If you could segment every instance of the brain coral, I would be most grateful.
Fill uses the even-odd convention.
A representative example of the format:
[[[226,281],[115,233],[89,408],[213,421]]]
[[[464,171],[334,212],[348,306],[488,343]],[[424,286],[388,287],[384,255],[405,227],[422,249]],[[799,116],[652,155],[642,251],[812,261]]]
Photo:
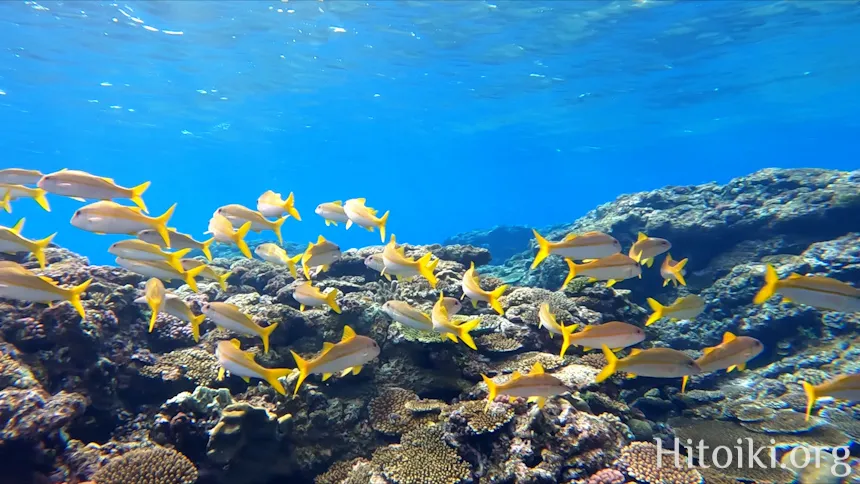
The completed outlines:
[[[197,480],[198,474],[194,465],[182,454],[171,449],[156,446],[134,450],[111,460],[94,474],[93,481],[97,484],[192,484]]]

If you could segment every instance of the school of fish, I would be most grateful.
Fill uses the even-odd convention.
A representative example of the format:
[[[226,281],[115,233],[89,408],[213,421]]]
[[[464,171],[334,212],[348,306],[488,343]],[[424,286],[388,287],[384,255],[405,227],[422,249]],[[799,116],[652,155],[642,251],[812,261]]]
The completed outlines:
[[[282,247],[281,228],[288,218],[301,221],[293,192],[285,198],[270,189],[258,197],[256,210],[236,203],[217,207],[208,223],[209,239],[200,241],[169,226],[176,204],[157,216],[150,216],[142,197],[150,182],[124,188],[113,180],[70,168],[47,174],[28,169],[0,169],[0,210],[12,213],[12,203],[27,197],[49,212],[48,194],[67,197],[83,202],[94,200],[72,213],[71,226],[93,233],[129,235],[108,248],[119,266],[149,278],[136,302],[150,307],[149,332],[155,329],[158,314],[164,312],[190,324],[195,342],[200,340],[200,326],[205,319],[230,332],[261,338],[264,353],[269,352],[269,338],[279,324],[261,325],[234,305],[221,302],[204,302],[200,315],[163,284],[180,279],[197,293],[197,277],[217,282],[225,291],[230,273],[198,259],[185,257],[195,249],[202,252],[206,260],[212,262],[211,246],[214,242],[235,245],[246,258],[254,258],[244,238],[250,232],[272,231],[279,242],[259,244],[253,253],[269,264],[286,267],[294,279],[299,279],[299,265],[304,282],[296,285],[292,295],[303,312],[306,308],[327,307],[340,314],[337,288],[324,292],[313,284],[313,277],[326,270],[341,256],[341,248],[321,235],[302,252],[291,257]],[[709,372],[745,370],[747,363],[765,350],[758,339],[726,332],[720,345],[706,348],[698,360],[671,348],[630,348],[646,340],[645,329],[629,322],[613,321],[581,328],[559,321],[548,301],[537,308],[538,325],[561,338],[560,357],[564,357],[570,346],[601,350],[608,362],[595,379],[598,384],[619,371],[629,377],[681,378],[684,392],[691,376]],[[668,240],[640,233],[625,256],[618,240],[602,232],[571,233],[559,241],[549,241],[534,230],[538,251],[531,266],[532,271],[551,255],[562,256],[570,269],[560,289],[564,290],[575,277],[584,276],[591,282],[604,281],[609,288],[621,281],[642,276],[643,267],[651,268],[656,258],[666,254],[659,270],[665,284],[686,286],[687,257],[676,262],[668,252],[673,246]],[[215,351],[221,380],[227,375],[264,380],[283,396],[287,393],[280,379],[297,372],[295,395],[308,376],[356,375],[381,353],[377,342],[345,325],[341,341],[324,343],[321,352],[309,360],[292,351],[297,368],[265,368],[255,362],[254,352],[241,350],[239,340],[220,341]],[[428,252],[418,258],[408,256],[393,234],[386,244],[387,211],[381,215],[362,198],[320,203],[314,211],[329,225],[359,226],[370,232],[379,231],[384,251],[367,257],[364,264],[389,280],[408,281],[420,276],[436,289],[435,269],[440,260]],[[774,266],[766,265],[765,283],[752,302],[762,304],[778,293],[783,301],[811,306],[823,311],[860,312],[860,289],[828,277],[791,274],[781,279]],[[432,332],[477,351],[471,332],[478,327],[482,319],[456,317],[463,305],[441,292],[429,313],[404,301],[388,300],[381,309],[392,320],[416,330]],[[47,304],[67,300],[83,319],[87,316],[81,300],[91,280],[74,287],[63,287],[49,277],[35,273],[14,262],[0,260],[0,298]],[[482,374],[488,390],[488,408],[497,396],[527,399],[542,408],[547,399],[572,391],[537,363],[527,375],[515,372],[501,384]],[[0,253],[31,253],[43,270],[46,265],[44,250],[57,234],[30,239],[23,236],[24,218],[10,227],[0,226]],[[860,401],[860,374],[847,374],[815,386],[802,382],[808,399],[807,420],[818,398]],[[651,297],[646,300],[653,312],[642,325],[649,326],[661,320],[693,320],[706,310],[705,300],[691,293],[666,306]],[[462,299],[468,298],[474,308],[483,303],[500,315],[505,314],[500,299],[508,288],[505,284],[491,290],[483,289],[474,262],[462,277]],[[629,355],[620,358],[614,354],[629,347]]]

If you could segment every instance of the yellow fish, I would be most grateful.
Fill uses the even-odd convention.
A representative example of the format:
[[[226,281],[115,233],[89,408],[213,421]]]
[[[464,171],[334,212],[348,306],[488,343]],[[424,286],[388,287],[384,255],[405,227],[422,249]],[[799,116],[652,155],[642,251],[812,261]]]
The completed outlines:
[[[298,278],[297,269],[297,264],[302,260],[302,254],[298,254],[294,257],[290,258],[285,250],[273,243],[265,243],[257,246],[253,252],[265,261],[272,264],[282,266],[287,266],[293,278]]]
[[[280,217],[285,213],[301,222],[301,217],[294,205],[294,194],[291,192],[286,200],[282,200],[280,193],[276,193],[269,189],[259,197],[257,201],[257,209],[264,217]]]
[[[41,240],[31,240],[19,235],[26,219],[22,218],[13,227],[9,228],[0,226],[0,252],[11,254],[19,252],[30,252],[37,261],[43,270],[46,265],[46,261],[44,249],[48,247],[53,239],[57,235],[55,233]]]
[[[240,350],[240,343],[236,338],[229,341],[219,341],[215,351],[219,366],[218,381],[223,380],[226,372],[242,378],[246,383],[250,383],[250,378],[257,378],[266,381],[280,394],[286,395],[286,391],[279,379],[292,373],[292,369],[284,368],[267,369],[256,363],[252,351],[244,352]]]
[[[640,231],[637,241],[631,246],[628,256],[634,260],[642,264],[646,264],[650,268],[653,264],[654,258],[659,255],[666,252],[671,249],[671,243],[665,239],[649,237]]]
[[[203,266],[185,271],[178,271],[164,261],[143,261],[128,259],[117,257],[116,262],[119,266],[138,274],[149,277],[155,277],[169,282],[175,279],[183,280],[194,292],[198,292],[198,287],[194,278],[206,268]]]
[[[714,347],[708,347],[703,350],[704,355],[695,361],[704,374],[705,373],[726,369],[729,373],[736,369],[742,372],[746,367],[746,363],[760,354],[764,348],[763,344],[755,338],[744,336],[737,337],[732,332],[725,332],[723,338],[722,343]],[[684,393],[690,376],[683,376],[682,393]]]
[[[806,420],[808,421],[815,403],[819,398],[830,397],[837,399],[851,401],[860,401],[860,374],[852,374],[848,375],[843,375],[822,384],[814,386],[806,382],[802,382],[803,387],[807,397],[807,401]]]
[[[165,213],[157,217],[150,217],[143,214],[139,208],[123,206],[111,201],[100,201],[85,206],[75,211],[71,221],[72,225],[81,229],[99,234],[124,234],[135,235],[144,229],[155,229],[162,238],[167,248],[170,248],[168,231],[166,225],[173,214],[176,204],[172,205]]]
[[[601,232],[593,231],[581,234],[569,234],[562,240],[558,242],[548,241],[535,230],[533,230],[539,249],[530,269],[534,269],[551,254],[555,254],[571,260],[594,260],[604,258],[621,252],[621,244],[613,237]]]
[[[215,239],[214,237],[202,242],[194,240],[190,235],[177,232],[174,228],[167,227],[170,245],[166,245],[159,232],[153,229],[146,229],[136,233],[139,239],[163,248],[201,250],[207,259],[211,262],[212,256],[210,248]]]
[[[780,280],[776,271],[772,265],[768,264],[766,269],[765,280],[765,285],[757,294],[754,299],[754,304],[762,304],[776,293],[783,295],[783,302],[794,302],[814,307],[820,310],[843,312],[860,312],[860,290],[846,283],[831,278],[820,276],[804,276],[794,273],[785,279]]]
[[[678,320],[691,320],[695,318],[703,312],[705,308],[705,302],[699,295],[689,295],[679,298],[669,306],[662,306],[659,302],[652,298],[647,298],[647,301],[652,310],[654,311],[646,322],[646,326],[653,324],[658,320],[665,317],[673,321]]]
[[[162,310],[165,302],[166,294],[165,287],[159,278],[151,278],[146,283],[144,292],[146,300],[152,312],[148,331],[152,332],[154,328],[158,313]]]
[[[607,281],[607,286],[611,287],[618,281],[629,279],[634,277],[641,276],[641,269],[638,262],[622,254],[618,253],[610,256],[582,264],[576,264],[570,259],[565,259],[569,268],[569,272],[564,281],[560,290],[564,290],[573,278],[580,276],[589,276],[589,282],[603,281]]]
[[[484,411],[488,410],[497,395],[508,395],[512,403],[517,397],[527,398],[529,402],[536,402],[539,408],[543,408],[547,398],[569,392],[571,391],[562,381],[552,375],[546,374],[541,364],[537,361],[528,374],[522,375],[519,371],[515,371],[509,380],[503,384],[497,384],[488,376],[481,374],[482,378],[488,389],[488,401]]]
[[[431,312],[431,319],[434,331],[439,333],[457,343],[459,338],[469,347],[474,350],[478,350],[470,333],[481,323],[481,318],[476,318],[462,323],[458,325],[450,320],[445,298],[440,291],[440,296],[438,301],[434,305]]]
[[[382,311],[395,321],[407,326],[418,330],[432,332],[433,330],[433,324],[430,315],[412,306],[405,301],[391,300],[383,304]]]
[[[396,245],[395,236],[392,235],[390,241],[385,247],[383,251],[383,258],[384,266],[382,274],[388,274],[396,276],[400,279],[410,280],[414,277],[419,275],[425,278],[432,288],[436,288],[437,280],[433,272],[438,264],[439,260],[431,261],[432,254],[429,252],[417,260],[405,257],[405,251],[403,247],[398,248]]]
[[[286,216],[274,221],[271,221],[265,218],[262,213],[250,209],[238,204],[231,204],[217,208],[216,213],[226,217],[232,225],[241,226],[246,222],[251,222],[250,230],[257,233],[261,232],[264,230],[270,230],[274,232],[280,244],[284,244],[281,232],[281,228],[284,222],[287,218]]]
[[[6,169],[0,169],[0,183],[16,185],[36,185],[42,177],[43,175],[40,171],[36,170],[23,169],[19,168],[8,168]]]
[[[485,291],[480,287],[479,278],[476,272],[474,262],[471,262],[470,268],[464,274],[462,281],[462,289],[464,293],[463,297],[467,297],[471,300],[473,308],[477,308],[477,303],[480,301],[487,302],[498,314],[503,315],[504,311],[499,301],[499,298],[509,286],[507,285],[502,285],[492,291]]]
[[[205,315],[195,315],[189,306],[179,296],[166,291],[162,310],[166,313],[190,324],[192,329],[192,335],[195,342],[199,342],[200,334],[200,326],[205,318]],[[136,298],[134,302],[138,304],[148,304],[146,296]]]
[[[328,202],[320,204],[315,208],[315,213],[325,219],[326,226],[332,225],[337,226],[338,222],[348,223],[349,219],[344,211],[343,202],[340,200],[332,202]]]
[[[115,256],[127,259],[149,261],[164,261],[169,265],[179,271],[184,271],[183,267],[180,259],[189,253],[191,249],[184,249],[171,253],[163,251],[160,246],[143,241],[139,239],[129,239],[116,242],[109,247],[108,252]]]
[[[50,303],[64,300],[70,302],[82,318],[86,319],[86,314],[81,301],[81,296],[93,280],[91,279],[71,288],[65,288],[58,286],[56,282],[46,276],[38,276],[25,268],[13,262],[6,262],[0,266],[0,297],[21,301],[41,303]]]
[[[327,271],[331,263],[341,256],[341,251],[338,245],[326,240],[321,234],[315,243],[309,243],[301,259],[305,277],[310,280],[311,276],[310,271],[311,267],[321,267],[321,271]]]
[[[572,331],[576,329],[576,325],[570,327],[566,327],[557,321],[555,314],[551,312],[550,306],[546,301],[540,305],[538,315],[538,322],[539,326],[545,329],[549,332],[550,338],[552,338],[554,334],[559,335],[563,335],[565,330]],[[562,358],[564,353],[564,348],[562,351]]]
[[[226,217],[216,212],[210,220],[207,233],[211,233],[216,241],[228,244],[235,244],[244,256],[250,259],[253,259],[249,248],[245,240],[244,240],[252,225],[251,221],[246,222],[235,231],[230,221]]]
[[[684,268],[688,261],[687,257],[679,261],[674,261],[668,252],[660,270],[661,275],[664,279],[663,285],[664,287],[671,281],[675,287],[680,283],[681,285],[686,286],[684,276],[686,272]]]
[[[45,190],[38,188],[30,188],[22,185],[10,184],[0,184],[0,197],[6,199],[7,192],[9,196],[9,201],[13,201],[22,198],[31,198],[42,208],[47,212],[51,211],[49,203],[45,195],[46,194]],[[7,213],[12,210],[7,209]]]
[[[181,266],[183,271],[189,271],[201,267],[203,268],[199,275],[205,279],[217,282],[223,291],[226,291],[228,286],[227,283],[228,278],[232,275],[232,271],[225,271],[217,270],[212,266],[208,265],[198,259],[188,258],[180,261]]]
[[[378,272],[382,275],[389,281],[391,281],[391,276],[388,274],[381,274],[384,270],[384,262],[382,253],[377,253],[366,257],[364,261],[365,266],[373,270]]]
[[[327,305],[334,311],[340,315],[341,309],[336,301],[339,291],[335,288],[324,295],[320,289],[312,286],[311,281],[306,281],[296,287],[293,293],[293,298],[300,303],[300,311],[304,311],[306,306],[314,307],[323,305]]]
[[[380,354],[380,349],[377,343],[369,337],[358,335],[349,326],[345,326],[341,341],[335,344],[327,342],[323,343],[322,352],[312,360],[304,360],[296,352],[291,351],[300,372],[295,388],[294,395],[296,394],[304,380],[311,374],[322,374],[324,382],[335,373],[342,372],[342,376],[349,374],[357,375],[364,365],[376,358]]]
[[[364,205],[366,201],[364,198],[348,199],[343,206],[344,211],[348,218],[346,225],[347,230],[354,223],[373,233],[375,227],[378,227],[380,231],[381,241],[385,243],[386,225],[389,214],[387,210],[382,217],[376,217],[377,211]]]
[[[144,212],[148,212],[145,203],[141,197],[150,185],[150,182],[145,182],[137,186],[130,188],[123,187],[116,184],[113,179],[96,176],[82,171],[64,169],[57,172],[44,175],[38,182],[38,187],[46,192],[68,197],[79,200],[91,199],[102,200],[129,199]]]
[[[616,351],[643,342],[646,336],[642,329],[627,323],[616,321],[612,321],[596,325],[588,325],[579,333],[572,333],[578,325],[574,325],[564,330],[561,358],[570,344],[582,346],[584,351],[589,351],[593,348],[600,348],[605,345]]]
[[[701,370],[695,361],[683,352],[667,348],[653,348],[644,350],[632,349],[630,355],[622,359],[618,359],[606,345],[602,345],[602,350],[607,360],[607,364],[604,368],[596,377],[597,384],[604,381],[617,371],[624,371],[628,373],[628,378],[634,378],[640,376],[663,378],[672,378],[700,374]]]
[[[255,323],[251,317],[240,311],[238,307],[232,304],[221,302],[206,302],[201,307],[202,313],[220,327],[240,334],[261,337],[264,347],[264,353],[268,353],[269,349],[269,338],[272,332],[278,327],[278,323],[274,323],[268,326],[263,327]]]

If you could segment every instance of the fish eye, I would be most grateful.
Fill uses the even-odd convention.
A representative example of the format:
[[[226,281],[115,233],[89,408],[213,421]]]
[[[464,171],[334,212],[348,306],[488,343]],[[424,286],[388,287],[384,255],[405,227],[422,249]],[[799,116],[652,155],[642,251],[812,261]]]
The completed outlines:
[[[73,218],[76,218],[80,216],[80,210],[76,210],[73,215]]]

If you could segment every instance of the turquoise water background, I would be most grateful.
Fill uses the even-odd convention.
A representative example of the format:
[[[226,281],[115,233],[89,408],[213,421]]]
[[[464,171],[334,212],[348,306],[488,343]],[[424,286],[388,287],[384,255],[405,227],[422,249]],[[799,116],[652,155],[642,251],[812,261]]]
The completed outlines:
[[[406,243],[440,242],[455,233],[509,224],[544,225],[571,221],[619,194],[671,185],[719,182],[766,167],[814,167],[858,169],[860,157],[860,3],[845,1],[407,1],[247,1],[81,2],[0,1],[0,167],[36,168],[46,172],[68,167],[110,177],[126,187],[153,181],[145,199],[153,215],[178,202],[171,225],[202,240],[211,214],[222,204],[239,203],[254,208],[262,191],[294,192],[304,222],[286,221],[284,239],[304,243],[321,234],[345,247],[380,244],[378,234],[326,226],[312,211],[319,202],[360,197],[381,211],[390,210],[389,231]],[[25,199],[13,204],[13,214],[0,214],[0,224],[8,226],[26,215],[25,235],[37,239],[57,230],[56,242],[101,264],[113,261],[106,249],[117,237],[92,235],[68,225],[78,202],[51,196],[51,214]]]

